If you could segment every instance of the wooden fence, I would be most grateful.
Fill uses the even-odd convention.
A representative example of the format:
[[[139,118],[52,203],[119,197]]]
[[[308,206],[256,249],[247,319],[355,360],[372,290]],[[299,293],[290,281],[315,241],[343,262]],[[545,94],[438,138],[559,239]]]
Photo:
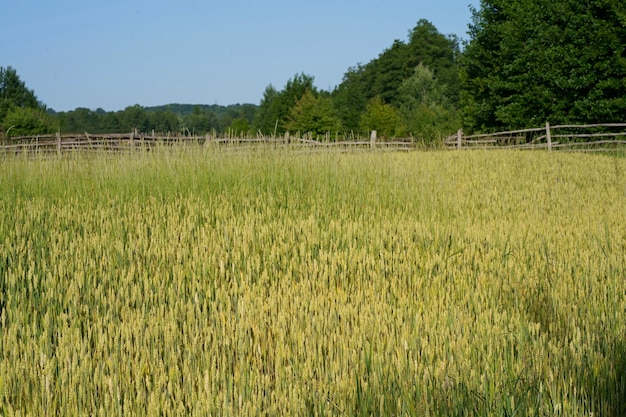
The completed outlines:
[[[310,151],[327,149],[350,150],[381,150],[404,151],[415,149],[416,143],[413,138],[386,140],[379,140],[376,131],[372,131],[369,140],[356,139],[350,140],[339,140],[328,135],[322,140],[315,140],[309,135],[295,135],[246,137],[205,135],[201,136],[161,134],[145,134],[134,131],[129,133],[99,134],[80,133],[11,137],[0,137],[0,155],[21,154],[56,154],[60,155],[75,152],[115,152],[152,149],[156,147],[176,145],[212,146],[232,150],[251,150],[260,146],[289,147]],[[626,151],[626,123],[571,125],[561,125],[551,126],[547,123],[542,127],[485,134],[465,135],[462,130],[444,140],[445,147],[449,149],[538,149],[592,152],[597,151]]]
[[[626,123],[593,124],[577,125],[559,125],[551,126],[547,121],[544,127],[483,134],[464,135],[462,130],[444,140],[446,147],[452,149],[500,149],[504,148],[517,149],[537,149],[579,151],[585,152],[626,150]]]
[[[67,134],[58,133],[54,134],[5,138],[0,145],[0,154],[56,154],[60,155],[75,152],[117,152],[139,150],[148,150],[160,147],[176,145],[211,146],[234,150],[243,150],[252,149],[261,145],[279,147],[290,147],[308,150],[319,150],[332,148],[342,150],[386,150],[407,151],[415,147],[412,139],[379,140],[375,131],[371,131],[370,140],[332,140],[328,137],[321,141],[312,139],[311,135],[292,135],[288,133],[279,137],[262,136],[254,137],[214,136],[210,134],[198,136],[159,134],[145,134],[135,131],[128,133],[102,134],[77,133]]]

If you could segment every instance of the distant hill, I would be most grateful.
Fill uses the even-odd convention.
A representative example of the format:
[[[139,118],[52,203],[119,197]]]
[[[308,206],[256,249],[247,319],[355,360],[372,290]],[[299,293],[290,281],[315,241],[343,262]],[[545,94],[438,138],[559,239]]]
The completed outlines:
[[[225,106],[218,105],[186,104],[173,103],[159,106],[145,107],[138,105],[130,106],[121,111],[107,112],[100,108],[93,110],[81,108],[66,112],[56,112],[51,109],[47,110],[50,115],[58,120],[58,124],[63,132],[113,133],[126,132],[136,129],[142,132],[149,132],[153,130],[159,132],[171,132],[190,131],[201,134],[211,131],[225,132],[229,129],[235,128],[241,131],[248,131],[254,119],[258,106],[251,104],[237,104]]]
[[[215,104],[211,105],[203,104],[189,104],[172,103],[158,106],[144,107],[144,110],[148,112],[170,111],[182,117],[192,114],[194,109],[198,108],[202,112],[210,111],[218,117],[225,113],[234,113],[239,114],[254,115],[258,106],[254,104],[235,104],[226,106]]]

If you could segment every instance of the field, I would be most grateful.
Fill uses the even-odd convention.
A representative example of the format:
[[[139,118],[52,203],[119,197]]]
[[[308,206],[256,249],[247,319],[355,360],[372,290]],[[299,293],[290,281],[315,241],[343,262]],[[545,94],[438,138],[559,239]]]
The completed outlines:
[[[246,154],[183,148],[136,154],[67,156],[52,159],[6,158],[0,162],[0,414],[9,416],[84,415],[298,416],[302,415],[523,416],[625,416],[626,408],[626,158],[602,155],[509,151],[377,153],[373,152],[300,154],[275,149]]]

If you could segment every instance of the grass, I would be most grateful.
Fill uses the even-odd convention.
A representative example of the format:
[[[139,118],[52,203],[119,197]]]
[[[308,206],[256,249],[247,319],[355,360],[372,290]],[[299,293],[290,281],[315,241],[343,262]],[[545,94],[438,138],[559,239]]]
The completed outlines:
[[[602,155],[499,151],[337,154],[332,152],[311,155],[273,149],[245,155],[186,148],[144,154],[79,156],[45,160],[6,157],[0,166],[0,299],[2,334],[0,345],[0,412],[5,415],[280,415],[551,416],[626,416],[626,290],[625,159]]]

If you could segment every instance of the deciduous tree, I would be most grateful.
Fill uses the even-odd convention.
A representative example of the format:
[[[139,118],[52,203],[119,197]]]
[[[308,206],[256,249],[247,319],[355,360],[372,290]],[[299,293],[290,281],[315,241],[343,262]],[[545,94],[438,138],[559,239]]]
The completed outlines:
[[[404,134],[405,128],[402,126],[400,117],[397,110],[389,104],[383,102],[380,97],[375,97],[369,101],[364,113],[361,118],[360,125],[360,130],[365,133],[375,129],[380,137],[392,137]]]
[[[279,93],[271,84],[266,88],[257,113],[257,117],[255,121],[255,128],[264,134],[283,134],[287,129],[289,111],[304,94],[308,90],[317,93],[317,91],[313,84],[314,77],[301,73],[289,79],[283,89]]]
[[[289,111],[286,128],[292,132],[299,131],[303,133],[310,133],[316,136],[324,135],[329,132],[336,133],[340,128],[340,122],[334,113],[333,101],[328,96],[316,95],[310,90],[306,90],[302,96]]]
[[[9,66],[8,68],[0,67],[0,126],[5,134],[16,135],[18,132],[23,135],[44,133],[53,129],[52,119],[45,114],[45,106],[38,101],[33,91],[27,88],[25,84],[19,77],[15,69]]]
[[[25,108],[14,106],[9,109],[4,120],[4,126],[7,126],[5,133],[8,137],[17,136],[37,135],[44,134],[54,133],[55,129],[55,123],[51,116],[47,114],[44,110],[39,108],[25,107]]]
[[[470,29],[471,39],[463,54],[463,100],[466,126],[473,129],[497,129],[520,128],[537,125],[547,121],[558,123],[623,121],[626,107],[626,4],[622,0],[481,0],[480,8],[473,11],[473,20]]]
[[[359,126],[361,115],[371,99],[378,96],[384,103],[391,104],[397,108],[400,106],[398,90],[405,80],[413,76],[415,67],[421,63],[427,66],[433,71],[451,105],[457,106],[460,88],[460,80],[458,72],[459,42],[455,36],[447,36],[440,33],[431,22],[421,19],[409,33],[408,42],[395,40],[392,45],[369,63],[351,68],[346,73],[341,83],[332,94],[338,113],[346,130],[357,130]]]
[[[461,120],[453,104],[446,94],[446,85],[441,83],[435,78],[434,74],[427,66],[420,64],[415,69],[414,73],[411,77],[404,80],[398,90],[398,98],[400,113],[407,131],[415,137],[427,143],[431,142],[458,129],[461,125]]]

